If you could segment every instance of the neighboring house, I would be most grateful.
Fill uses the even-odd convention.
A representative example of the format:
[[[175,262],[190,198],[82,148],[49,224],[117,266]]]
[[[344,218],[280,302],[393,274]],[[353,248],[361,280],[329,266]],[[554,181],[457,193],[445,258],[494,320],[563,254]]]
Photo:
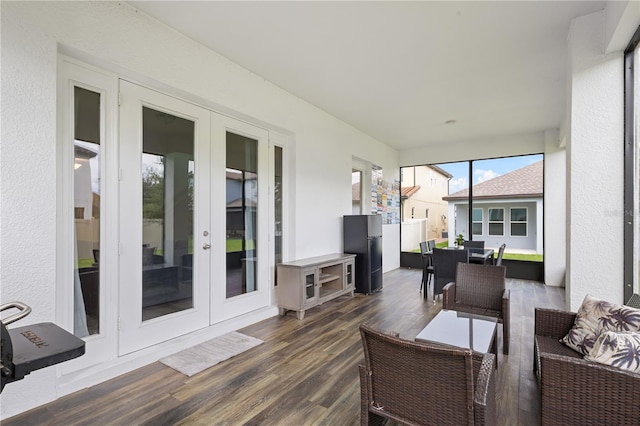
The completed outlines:
[[[472,233],[474,240],[484,240],[487,247],[497,248],[505,242],[509,250],[543,253],[543,160],[500,176],[477,184],[472,187],[473,211]],[[442,198],[449,203],[449,217],[455,217],[455,221],[450,221],[449,242],[452,246],[456,234],[463,234],[465,239],[469,239],[469,228],[468,203],[469,189],[468,188]]]
[[[449,190],[449,181],[453,176],[436,165],[426,165],[424,166],[406,167],[402,169],[401,186],[402,221],[403,225],[403,239],[406,235],[407,226],[416,220],[424,222],[424,229],[421,233],[419,241],[442,238],[448,227],[448,203],[442,199],[447,195]]]

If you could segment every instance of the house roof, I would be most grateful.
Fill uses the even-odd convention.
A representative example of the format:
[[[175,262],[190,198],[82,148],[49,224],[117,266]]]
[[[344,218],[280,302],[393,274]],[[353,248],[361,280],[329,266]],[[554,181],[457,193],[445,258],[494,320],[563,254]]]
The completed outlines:
[[[432,169],[438,173],[444,176],[449,179],[450,179],[454,176],[449,173],[436,165],[428,165],[426,166]]]
[[[543,160],[497,177],[477,184],[472,186],[474,199],[507,198],[540,197],[543,195]],[[468,187],[443,198],[443,200],[448,201],[467,199],[469,194]]]
[[[418,184],[417,186],[401,187],[401,199],[409,198],[410,197],[414,194],[421,188]]]

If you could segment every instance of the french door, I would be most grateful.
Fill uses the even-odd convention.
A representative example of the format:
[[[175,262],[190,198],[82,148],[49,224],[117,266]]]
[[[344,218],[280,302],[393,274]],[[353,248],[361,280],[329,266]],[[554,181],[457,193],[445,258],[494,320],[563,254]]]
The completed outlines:
[[[269,266],[271,256],[268,234],[271,207],[269,197],[268,134],[265,130],[149,89],[120,80],[120,186],[119,355],[126,354],[269,305],[271,292]]]
[[[269,171],[268,162],[268,131],[225,116],[214,114],[212,119],[214,156],[213,160],[211,210],[216,218],[223,218],[212,223],[214,239],[212,269],[211,322],[216,323],[266,306],[270,303],[269,266],[272,250],[269,244],[268,231],[271,206],[268,194]]]
[[[120,195],[119,354],[123,355],[190,332],[209,325],[211,236],[210,223],[211,114],[208,110],[146,88],[120,80]]]

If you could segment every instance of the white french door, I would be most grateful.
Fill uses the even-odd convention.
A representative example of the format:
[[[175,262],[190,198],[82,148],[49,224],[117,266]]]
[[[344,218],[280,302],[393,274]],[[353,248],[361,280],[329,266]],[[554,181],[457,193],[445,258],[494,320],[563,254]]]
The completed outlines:
[[[213,217],[223,219],[212,222],[213,246],[211,276],[211,324],[215,323],[259,309],[269,305],[271,290],[269,267],[271,249],[268,234],[271,206],[269,194],[268,131],[219,114],[213,114],[212,123],[213,147],[215,154],[212,160],[212,186],[211,209]]]
[[[270,177],[268,135],[266,130],[210,111],[206,109],[126,81],[120,80],[120,192],[119,355],[123,355],[268,306],[271,294],[270,264],[273,251],[268,238],[273,203],[269,196]]]
[[[211,113],[206,109],[120,79],[120,201],[119,336],[119,355],[126,354],[208,326],[210,315],[210,299],[211,231],[210,227]]]

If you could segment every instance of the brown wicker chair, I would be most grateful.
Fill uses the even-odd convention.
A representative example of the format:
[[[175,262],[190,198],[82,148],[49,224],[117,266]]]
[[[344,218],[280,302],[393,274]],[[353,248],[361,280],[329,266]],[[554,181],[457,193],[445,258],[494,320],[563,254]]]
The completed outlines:
[[[640,295],[634,293],[630,298],[625,304],[628,306],[640,309]]]
[[[450,348],[405,340],[393,335],[385,334],[365,325],[360,325],[360,331],[364,348],[365,364],[359,366],[361,389],[361,425],[382,424],[388,418],[405,424],[472,425],[493,425],[496,421],[494,354],[489,353],[474,363],[472,351],[459,348]]]
[[[576,313],[557,310],[535,308],[534,367],[540,387],[541,397],[541,425],[587,425],[614,424],[619,425],[640,424],[640,413],[638,406],[640,399],[640,374],[634,373],[593,362],[584,360],[580,354],[558,341],[567,334],[574,324]]]
[[[443,309],[452,310],[497,318],[498,322],[502,323],[503,333],[503,352],[506,356],[509,352],[510,332],[510,312],[509,308],[510,298],[510,291],[506,287],[506,267],[498,266],[460,263],[457,268],[455,281],[446,285],[443,290]]]

